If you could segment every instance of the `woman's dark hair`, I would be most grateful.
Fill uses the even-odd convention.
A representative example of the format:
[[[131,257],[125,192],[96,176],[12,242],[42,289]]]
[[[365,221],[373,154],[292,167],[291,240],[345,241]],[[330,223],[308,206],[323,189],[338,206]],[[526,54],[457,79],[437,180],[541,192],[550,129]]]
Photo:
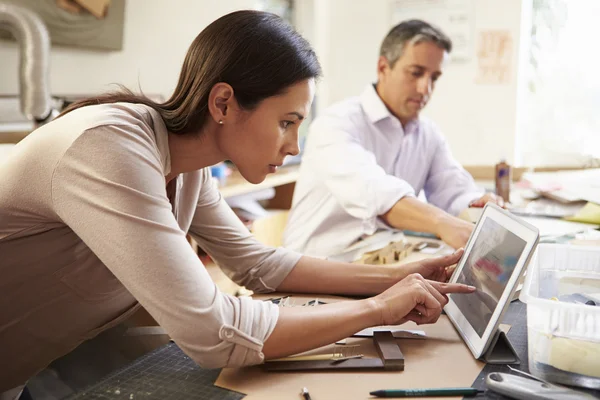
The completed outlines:
[[[150,106],[160,113],[168,130],[173,133],[180,134],[197,133],[203,126],[208,115],[208,97],[213,86],[219,82],[225,82],[232,86],[236,100],[243,109],[251,110],[266,98],[280,94],[288,87],[303,80],[320,77],[321,68],[316,55],[310,44],[285,21],[274,14],[264,12],[245,10],[228,14],[211,23],[195,38],[186,55],[176,88],[170,98],[165,103],[157,103],[142,95],[136,95],[125,88],[120,92],[107,94],[82,100],[72,104],[63,111],[61,116],[78,108],[90,105],[121,102],[140,103]]]

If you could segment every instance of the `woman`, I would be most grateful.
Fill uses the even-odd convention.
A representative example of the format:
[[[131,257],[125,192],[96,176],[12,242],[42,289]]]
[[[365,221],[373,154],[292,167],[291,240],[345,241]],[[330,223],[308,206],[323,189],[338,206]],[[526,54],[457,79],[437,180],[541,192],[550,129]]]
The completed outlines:
[[[202,31],[189,48],[175,92],[167,102],[159,104],[130,93],[112,94],[74,104],[56,120],[36,130],[16,146],[10,157],[0,168],[0,265],[2,297],[0,301],[0,359],[11,368],[1,371],[0,393],[24,384],[28,378],[87,339],[127,318],[141,303],[189,356],[204,367],[240,366],[258,363],[331,343],[367,327],[411,321],[427,323],[437,321],[448,292],[471,292],[473,288],[426,280],[422,277],[446,281],[450,266],[460,258],[461,252],[439,259],[394,268],[337,263],[304,257],[286,250],[266,247],[255,241],[220,196],[212,182],[208,166],[230,159],[249,182],[258,183],[282,164],[285,156],[298,154],[298,128],[310,108],[320,67],[311,46],[279,17],[265,13],[241,10],[220,18]],[[271,303],[221,294],[185,239],[189,232],[236,282],[258,292],[274,291],[376,295],[367,299],[308,308],[279,308]]]

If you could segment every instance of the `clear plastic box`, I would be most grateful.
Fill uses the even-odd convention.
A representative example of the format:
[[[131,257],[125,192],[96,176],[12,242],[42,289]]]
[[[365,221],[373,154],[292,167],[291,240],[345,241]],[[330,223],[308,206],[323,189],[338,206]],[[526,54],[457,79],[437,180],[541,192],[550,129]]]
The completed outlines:
[[[592,247],[552,244],[540,244],[528,268],[525,282],[520,295],[520,300],[527,304],[528,354],[530,372],[539,378],[564,384],[600,389],[600,247]],[[585,304],[586,299],[596,301],[597,305]]]

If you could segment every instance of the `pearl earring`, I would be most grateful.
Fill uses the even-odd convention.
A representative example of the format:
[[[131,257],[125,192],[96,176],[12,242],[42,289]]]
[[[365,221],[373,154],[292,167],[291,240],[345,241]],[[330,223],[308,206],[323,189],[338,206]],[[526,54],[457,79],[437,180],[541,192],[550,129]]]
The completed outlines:
[[[217,122],[221,125],[223,125],[223,120],[219,120],[219,122]]]

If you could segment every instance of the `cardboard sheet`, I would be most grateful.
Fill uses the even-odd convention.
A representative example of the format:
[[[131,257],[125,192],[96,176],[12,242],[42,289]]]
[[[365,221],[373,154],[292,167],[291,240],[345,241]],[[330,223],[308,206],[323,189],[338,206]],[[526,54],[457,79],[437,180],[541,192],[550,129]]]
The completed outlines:
[[[404,339],[397,339],[405,358],[405,371],[333,372],[265,372],[258,366],[243,368],[224,368],[214,385],[247,394],[246,400],[299,399],[301,388],[307,387],[313,400],[330,399],[370,399],[369,392],[382,389],[450,387],[471,386],[485,364],[474,359],[472,355],[446,316],[442,316],[436,324],[418,326],[413,323],[405,323],[397,329],[413,329],[426,331],[426,340]],[[372,341],[368,338],[349,338],[347,344],[361,344],[361,353],[368,357],[378,357]],[[333,344],[304,354],[331,354],[334,350]],[[315,298],[304,296],[292,296],[295,305]],[[319,296],[319,300],[334,299],[333,297]]]

